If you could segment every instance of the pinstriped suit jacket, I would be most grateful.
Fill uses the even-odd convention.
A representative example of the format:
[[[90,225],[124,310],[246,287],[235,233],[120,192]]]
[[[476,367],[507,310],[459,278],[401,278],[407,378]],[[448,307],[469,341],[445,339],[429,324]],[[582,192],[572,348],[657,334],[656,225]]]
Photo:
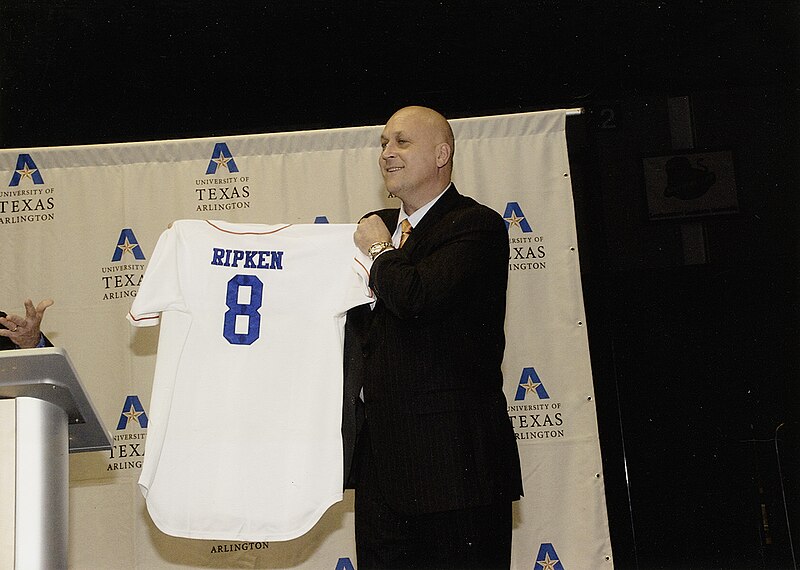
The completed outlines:
[[[425,513],[484,505],[497,501],[518,499],[522,493],[519,457],[502,390],[501,364],[505,345],[504,326],[507,281],[508,239],[504,221],[496,212],[458,193],[452,185],[414,228],[402,249],[381,254],[372,266],[370,283],[378,298],[374,310],[362,305],[348,312],[345,346],[345,392],[343,418],[346,471],[350,467],[357,429],[356,400],[362,387],[373,449],[372,455],[385,497],[394,508],[405,513]],[[391,232],[397,224],[398,209],[377,211]]]

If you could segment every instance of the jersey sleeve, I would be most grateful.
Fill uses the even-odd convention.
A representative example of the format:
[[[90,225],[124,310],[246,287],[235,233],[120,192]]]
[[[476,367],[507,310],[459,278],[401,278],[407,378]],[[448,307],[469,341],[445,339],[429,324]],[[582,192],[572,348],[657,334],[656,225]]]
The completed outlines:
[[[347,251],[350,256],[350,266],[339,309],[343,313],[356,306],[369,303],[373,303],[376,299],[369,285],[370,273],[372,261],[351,243],[347,245]]]
[[[374,302],[376,298],[372,290],[369,285],[370,277],[370,271],[372,262],[367,255],[363,254],[360,250],[356,250],[356,255],[353,260],[353,270],[357,276],[357,292],[353,301],[353,306],[367,302]]]
[[[182,310],[185,306],[180,286],[178,250],[179,244],[179,222],[175,222],[172,227],[164,231],[160,236],[147,267],[136,297],[127,316],[130,323],[138,327],[154,326],[160,323],[160,312],[171,309]]]

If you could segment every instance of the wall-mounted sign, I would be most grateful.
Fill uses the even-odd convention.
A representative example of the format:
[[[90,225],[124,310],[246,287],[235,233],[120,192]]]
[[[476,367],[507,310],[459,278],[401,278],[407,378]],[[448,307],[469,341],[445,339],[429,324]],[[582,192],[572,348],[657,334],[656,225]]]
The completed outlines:
[[[733,160],[731,151],[716,151],[712,152],[693,152],[642,158],[649,220],[726,215],[739,212]]]

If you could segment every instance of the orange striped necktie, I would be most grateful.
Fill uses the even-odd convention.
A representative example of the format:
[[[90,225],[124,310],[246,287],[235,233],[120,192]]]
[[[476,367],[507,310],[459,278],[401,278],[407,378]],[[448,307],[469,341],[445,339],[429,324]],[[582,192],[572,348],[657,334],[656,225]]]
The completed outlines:
[[[399,244],[399,248],[402,248],[404,244],[408,238],[411,232],[412,227],[408,219],[404,219],[401,223],[401,235]]]

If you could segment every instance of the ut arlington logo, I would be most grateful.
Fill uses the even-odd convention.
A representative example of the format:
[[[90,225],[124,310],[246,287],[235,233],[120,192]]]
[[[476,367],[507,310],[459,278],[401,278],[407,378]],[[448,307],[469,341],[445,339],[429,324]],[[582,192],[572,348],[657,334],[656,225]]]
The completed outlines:
[[[534,570],[565,570],[552,543],[541,543],[536,559]]]
[[[335,570],[355,570],[354,566],[350,558],[343,557],[338,559],[337,564],[336,562]]]
[[[102,284],[103,300],[117,300],[131,297],[135,297],[143,277],[145,266],[145,256],[136,236],[131,228],[122,228],[112,254],[111,264],[101,268],[100,280]],[[128,258],[133,255],[133,260]]]
[[[19,154],[14,172],[10,181],[9,187],[14,187],[18,186],[21,180],[28,177],[34,184],[43,184],[44,182],[40,172],[30,154]]]
[[[551,398],[550,397],[536,371],[533,367],[525,367],[522,372],[515,397],[515,401],[525,400],[527,393],[534,393],[542,400]]]
[[[123,471],[133,469],[141,469],[145,452],[143,448],[147,434],[133,429],[131,432],[119,433],[114,436],[114,441],[106,471]],[[130,395],[125,399],[117,427],[118,431],[126,430],[132,425],[147,429],[148,417],[137,395]]]
[[[508,202],[503,216],[507,230],[514,226],[520,228],[523,233],[531,233],[532,229],[526,218],[524,213],[518,202]]]
[[[224,166],[229,173],[240,172],[231,153],[226,143],[221,142],[215,144],[206,172],[206,175],[216,174],[219,167]]]
[[[131,228],[124,228],[121,232],[112,258],[112,262],[117,262],[121,260],[124,253],[129,253],[133,255],[135,259],[144,261],[145,257],[134,233]]]
[[[130,423],[133,422],[142,428],[147,428],[148,422],[148,418],[138,396],[134,395],[130,395],[126,397],[116,430],[123,430],[127,429]]]

